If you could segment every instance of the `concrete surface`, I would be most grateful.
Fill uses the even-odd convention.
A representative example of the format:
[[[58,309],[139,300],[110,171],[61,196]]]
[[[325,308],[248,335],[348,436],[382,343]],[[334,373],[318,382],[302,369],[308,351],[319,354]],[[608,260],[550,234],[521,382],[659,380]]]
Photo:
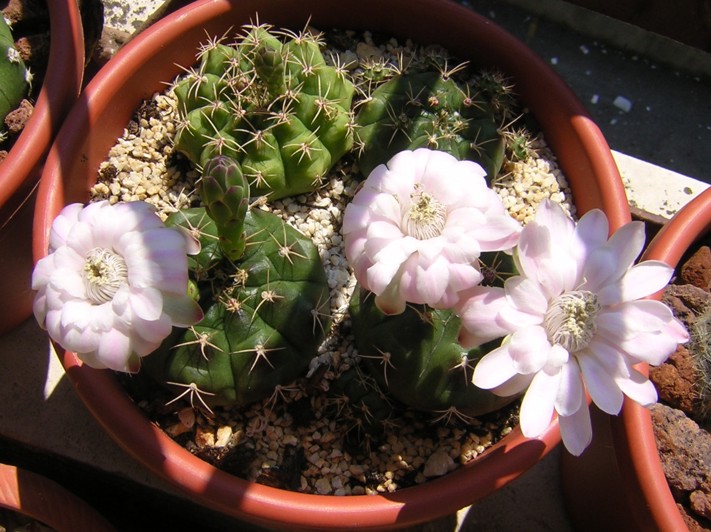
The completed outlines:
[[[631,203],[666,219],[707,186],[707,169],[711,160],[711,101],[709,55],[556,0],[547,0],[531,3],[520,0],[475,0],[469,4],[522,39],[556,68],[588,107],[608,139],[627,185]],[[223,518],[198,507],[134,462],[104,433],[78,399],[38,326],[31,319],[0,339],[0,453],[0,459],[42,471],[86,499],[123,530],[247,530],[253,528]],[[476,505],[451,516],[411,530],[432,531],[548,531],[565,532],[572,529],[564,508],[558,480],[558,451],[554,452],[523,476]],[[105,0],[108,23],[136,28],[161,2],[157,0],[136,2]],[[134,512],[141,516],[137,523]]]

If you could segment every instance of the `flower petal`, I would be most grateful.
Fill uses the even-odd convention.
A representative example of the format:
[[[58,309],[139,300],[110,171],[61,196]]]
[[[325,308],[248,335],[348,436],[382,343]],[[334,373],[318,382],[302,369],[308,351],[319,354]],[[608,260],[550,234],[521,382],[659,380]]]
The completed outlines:
[[[643,406],[648,406],[656,402],[658,398],[656,389],[651,381],[646,377],[631,367],[630,376],[627,378],[617,377],[616,382],[623,393],[636,402]]]
[[[202,310],[198,304],[191,298],[186,295],[179,295],[167,293],[162,293],[163,303],[163,310],[171,319],[174,325],[178,327],[188,327],[202,320],[204,315]]]
[[[646,297],[657,292],[667,285],[674,271],[671,267],[660,261],[644,261],[630,268],[618,283],[609,284],[598,291],[598,298],[601,305],[613,305],[625,301],[631,301]]]
[[[605,368],[592,353],[579,353],[577,359],[580,365],[585,383],[588,391],[594,403],[603,411],[611,415],[616,415],[620,412],[623,402],[623,395],[613,377],[607,372]]]
[[[507,324],[500,319],[499,313],[508,303],[505,292],[502,288],[476,286],[462,293],[460,302],[455,308],[455,313],[460,317],[462,326],[459,335],[459,342],[463,347],[470,349],[500,337],[504,337],[514,331]]]
[[[132,310],[138,318],[148,321],[153,321],[159,319],[163,311],[163,298],[161,292],[154,288],[146,287],[139,289],[131,289],[130,299],[130,303]]]
[[[517,374],[509,350],[509,344],[505,341],[500,347],[489,352],[479,361],[475,367],[472,379],[472,383],[483,389],[491,389],[500,385]]]
[[[563,443],[569,453],[575,456],[580,456],[592,441],[592,427],[589,409],[585,404],[576,413],[569,416],[559,416],[558,421]]]
[[[523,435],[527,437],[538,437],[550,425],[554,410],[554,405],[560,380],[560,370],[552,374],[542,371],[538,372],[534,377],[529,387],[524,396],[520,410],[520,424]]]
[[[575,362],[563,364],[560,368],[560,378],[554,406],[559,415],[568,416],[573,414],[578,411],[584,403],[585,399],[584,390],[578,366]]]
[[[544,368],[548,361],[548,356],[552,346],[548,340],[545,330],[542,327],[533,326],[522,328],[514,332],[510,337],[509,348],[510,355],[516,372],[523,374],[528,374],[537,372]]]

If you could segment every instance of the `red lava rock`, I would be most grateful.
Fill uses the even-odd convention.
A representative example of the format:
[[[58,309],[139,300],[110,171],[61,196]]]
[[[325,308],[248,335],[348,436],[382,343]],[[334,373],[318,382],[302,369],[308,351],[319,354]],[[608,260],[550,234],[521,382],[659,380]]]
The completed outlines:
[[[707,493],[700,490],[690,493],[690,502],[692,510],[698,515],[705,517],[707,519],[711,519],[711,496]]]
[[[679,410],[658,403],[650,407],[658,450],[667,481],[676,500],[683,503],[689,500],[692,493],[699,509],[704,514],[708,512],[708,504],[711,499],[711,435]],[[705,520],[703,514],[696,513],[695,517],[707,528],[711,525],[711,521]],[[696,512],[693,502],[689,507],[692,512]]]
[[[23,99],[19,107],[8,114],[5,119],[5,125],[12,136],[13,135],[17,135],[21,132],[25,125],[32,115],[34,108],[28,100]]]
[[[700,375],[697,364],[692,355],[686,347],[680,345],[665,363],[657,367],[650,367],[650,378],[656,387],[661,401],[673,407],[683,411],[690,416],[695,417],[700,407],[699,403],[700,395],[697,385]]]
[[[683,322],[688,325],[694,322],[696,314],[701,314],[705,309],[711,305],[711,293],[705,289],[699,288],[690,284],[671,284],[663,291],[662,301],[669,306],[676,316]]]
[[[3,14],[13,25],[24,21],[36,19],[44,19],[48,18],[48,12],[46,3],[40,0],[9,0],[6,7],[2,11]]]
[[[711,248],[705,245],[700,247],[682,267],[680,271],[681,281],[708,290],[711,285]]]

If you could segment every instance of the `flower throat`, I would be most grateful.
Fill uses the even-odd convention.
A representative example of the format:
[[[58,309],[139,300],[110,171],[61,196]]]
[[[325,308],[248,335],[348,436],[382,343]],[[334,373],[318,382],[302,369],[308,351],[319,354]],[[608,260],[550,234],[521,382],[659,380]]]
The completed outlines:
[[[595,293],[583,290],[564,293],[554,299],[550,304],[544,318],[544,327],[551,342],[560,345],[572,354],[586,347],[592,339],[596,330],[595,320],[601,308]]]
[[[127,284],[128,274],[127,267],[123,258],[112,251],[102,248],[94,248],[88,252],[83,269],[83,278],[88,298],[95,304],[102,304],[111,300],[121,286]]]

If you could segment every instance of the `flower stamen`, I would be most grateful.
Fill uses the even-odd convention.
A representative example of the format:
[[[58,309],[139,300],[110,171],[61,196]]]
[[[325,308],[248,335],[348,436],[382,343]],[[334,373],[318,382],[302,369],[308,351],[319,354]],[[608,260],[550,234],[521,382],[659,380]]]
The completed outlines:
[[[87,254],[83,270],[83,278],[88,297],[92,303],[99,305],[111,301],[118,290],[128,282],[128,271],[124,258],[110,250],[98,247],[90,250]]]
[[[405,214],[404,219],[404,227],[408,235],[421,240],[425,240],[439,236],[444,228],[446,221],[446,206],[440,202],[428,193],[421,191],[421,185],[415,187],[415,190],[411,196],[412,204]]]
[[[601,308],[596,294],[583,290],[566,292],[557,297],[550,303],[544,318],[544,327],[551,342],[560,345],[570,353],[573,353],[588,346],[596,331],[596,325],[595,320]]]

